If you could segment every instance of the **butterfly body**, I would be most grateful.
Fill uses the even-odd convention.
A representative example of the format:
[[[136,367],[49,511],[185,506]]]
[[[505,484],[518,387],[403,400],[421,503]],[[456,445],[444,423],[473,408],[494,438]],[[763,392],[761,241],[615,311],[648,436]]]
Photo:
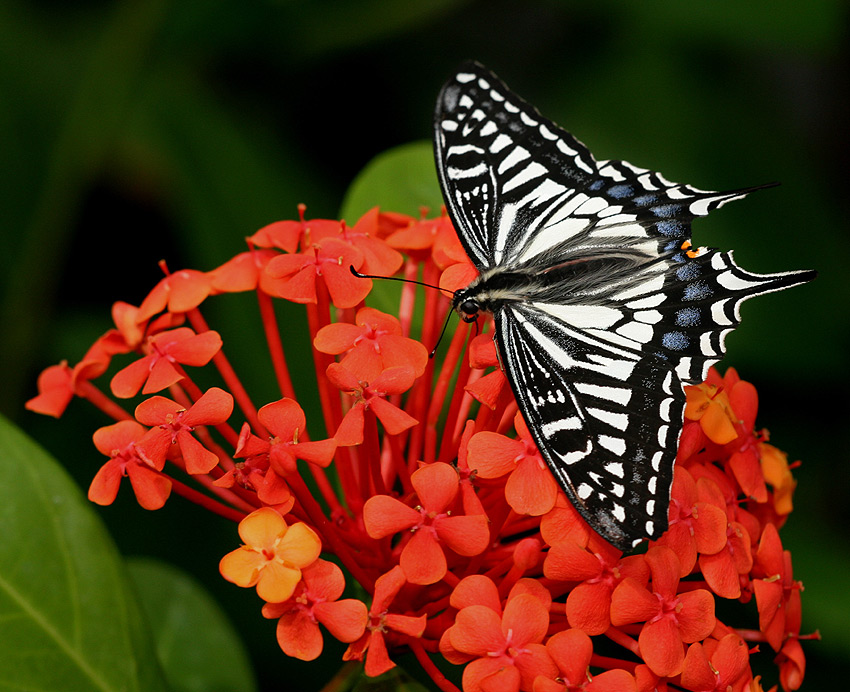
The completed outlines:
[[[613,544],[625,550],[644,538],[658,538],[667,527],[670,489],[685,400],[683,385],[699,382],[725,351],[725,338],[740,322],[739,305],[746,298],[811,280],[813,271],[753,275],[735,264],[731,253],[690,246],[690,221],[750,191],[708,192],[669,182],[658,174],[621,161],[596,162],[585,146],[511,92],[496,76],[477,63],[468,63],[445,85],[438,99],[435,121],[435,148],[438,173],[448,210],[463,245],[480,275],[454,297],[453,308],[469,323],[482,311],[494,315],[494,338],[504,370],[535,441],[561,487],[592,527]]]

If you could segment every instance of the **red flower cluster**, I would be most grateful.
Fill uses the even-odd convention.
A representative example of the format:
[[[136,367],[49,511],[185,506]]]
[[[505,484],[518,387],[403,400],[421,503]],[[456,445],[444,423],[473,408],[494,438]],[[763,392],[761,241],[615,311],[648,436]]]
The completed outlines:
[[[750,658],[773,651],[783,690],[797,689],[804,678],[800,591],[778,531],[792,508],[794,481],[785,456],[756,428],[756,390],[731,370],[689,389],[666,535],[632,555],[623,555],[590,529],[560,491],[528,432],[498,364],[489,326],[459,323],[440,358],[428,359],[450,306],[442,293],[405,283],[396,317],[366,305],[373,284],[349,271],[417,279],[451,290],[464,286],[475,274],[446,216],[419,220],[372,210],[350,228],[340,221],[304,219],[273,223],[248,238],[248,249],[212,272],[170,272],[138,308],[118,302],[113,312],[115,327],[102,336],[74,368],[64,363],[45,370],[28,408],[59,417],[74,395],[87,399],[116,421],[94,432],[94,444],[108,459],[94,477],[88,494],[95,503],[111,504],[126,476],[142,507],[160,508],[173,492],[238,522],[242,546],[222,557],[221,575],[242,587],[256,587],[266,617],[278,619],[277,639],[287,655],[310,661],[323,654],[323,630],[348,645],[344,660],[364,660],[367,676],[392,669],[396,652],[409,649],[441,690],[516,692],[668,690],[759,692],[763,683],[752,672]],[[254,294],[280,398],[256,407],[200,310],[202,302],[225,292]],[[278,298],[306,306],[316,384],[327,439],[312,438],[319,421],[308,421],[295,395],[273,302]],[[203,390],[193,381],[192,368],[215,368],[220,386]],[[459,667],[452,681],[435,664],[438,656]],[[111,397],[93,383],[112,369]],[[347,579],[369,597],[343,597]],[[143,399],[130,410],[118,402],[141,395]],[[745,604],[739,609],[716,608],[726,600]],[[120,369],[112,367],[113,358],[130,356]]]

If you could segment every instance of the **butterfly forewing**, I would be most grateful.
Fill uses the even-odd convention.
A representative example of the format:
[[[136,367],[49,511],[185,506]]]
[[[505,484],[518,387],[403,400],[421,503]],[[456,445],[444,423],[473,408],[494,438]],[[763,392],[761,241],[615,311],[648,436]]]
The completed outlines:
[[[666,528],[672,474],[684,408],[683,384],[699,382],[725,351],[725,336],[740,322],[739,304],[749,297],[811,280],[813,272],[755,275],[736,266],[730,253],[690,247],[690,222],[750,190],[716,193],[670,182],[657,173],[620,161],[596,162],[584,145],[515,95],[494,75],[476,63],[468,63],[443,87],[438,100],[435,121],[435,145],[438,173],[448,210],[461,241],[481,276],[455,297],[455,307],[471,303],[493,313],[496,323],[495,337],[508,379],[538,447],[564,490],[593,528],[623,550],[642,538],[659,536]]]

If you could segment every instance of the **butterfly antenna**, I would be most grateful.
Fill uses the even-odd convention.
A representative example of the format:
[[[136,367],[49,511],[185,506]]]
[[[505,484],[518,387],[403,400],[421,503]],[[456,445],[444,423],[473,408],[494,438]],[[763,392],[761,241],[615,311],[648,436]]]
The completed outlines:
[[[458,292],[449,289],[445,289],[435,285],[420,281],[401,277],[384,276],[364,274],[356,270],[353,265],[350,265],[350,271],[356,277],[360,278],[393,280],[407,283],[411,283],[429,288],[448,292],[454,295]],[[429,359],[434,357],[438,347],[446,332],[451,316],[454,311],[450,310],[448,313],[439,337],[433,349],[429,354]],[[477,321],[476,323],[476,331],[477,329]]]
[[[393,280],[406,283],[410,283],[434,289],[451,293],[454,295],[456,292],[436,285],[416,280],[401,277],[364,274],[356,270],[353,265],[350,265],[350,270],[353,275],[358,278],[389,280]]]
[[[450,310],[447,314],[444,324],[439,337],[433,349],[429,354],[429,359],[434,358],[437,350],[446,332],[449,322],[454,311]]]

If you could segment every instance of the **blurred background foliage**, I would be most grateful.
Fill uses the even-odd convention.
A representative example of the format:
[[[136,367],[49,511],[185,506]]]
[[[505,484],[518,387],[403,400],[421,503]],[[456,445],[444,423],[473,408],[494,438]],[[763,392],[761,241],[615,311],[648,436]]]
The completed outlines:
[[[822,273],[816,283],[746,305],[744,327],[730,339],[726,365],[734,365],[761,393],[760,425],[770,425],[773,442],[803,464],[796,472],[800,485],[784,541],[794,554],[796,577],[804,582],[804,632],[820,628],[825,640],[805,645],[810,667],[804,689],[824,689],[845,670],[850,656],[848,449],[848,344],[847,217],[838,211],[845,197],[848,144],[848,5],[841,0],[716,0],[712,2],[581,0],[181,0],[3,0],[0,4],[0,401],[3,410],[58,457],[85,488],[101,462],[91,444],[90,433],[106,421],[77,402],[61,424],[22,411],[39,370],[66,357],[73,363],[109,324],[109,307],[117,298],[138,304],[161,275],[156,263],[164,257],[171,268],[210,269],[244,248],[243,238],[267,222],[296,216],[296,203],[305,202],[310,217],[336,217],[352,179],[373,157],[390,148],[429,138],[435,93],[461,60],[475,57],[496,71],[517,91],[588,144],[598,159],[621,158],[706,189],[729,189],[776,181],[783,183],[695,223],[696,243],[735,249],[738,262],[755,272],[815,267]],[[137,508],[125,488],[115,505],[100,511],[124,554],[162,557],[187,569],[214,592],[245,638],[263,689],[279,689],[284,680],[308,690],[322,686],[333,670],[286,659],[275,644],[273,623],[262,620],[254,594],[224,584],[217,574],[218,558],[237,543],[235,528],[177,500],[154,514]],[[256,347],[260,321],[229,296],[210,306],[207,318],[222,332],[232,360]],[[242,372],[258,398],[274,396],[265,372],[246,354]],[[303,335],[304,319],[297,310],[287,319],[288,333]],[[437,179],[427,170],[416,172],[432,200]]]

